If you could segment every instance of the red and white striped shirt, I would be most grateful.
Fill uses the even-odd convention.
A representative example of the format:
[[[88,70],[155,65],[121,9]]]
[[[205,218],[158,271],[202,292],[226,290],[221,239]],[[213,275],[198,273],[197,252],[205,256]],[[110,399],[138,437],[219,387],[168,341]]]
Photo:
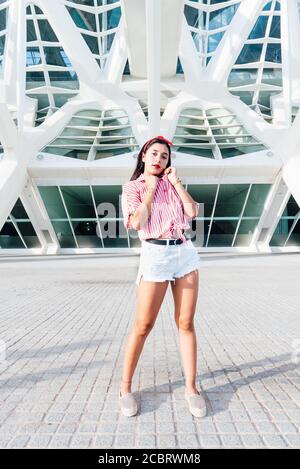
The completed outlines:
[[[138,232],[139,239],[156,238],[163,236],[166,238],[179,238],[186,242],[186,238],[181,230],[190,229],[189,221],[193,218],[185,214],[183,203],[176,190],[168,178],[168,174],[164,174],[158,181],[151,207],[151,212],[147,221],[144,225]],[[121,201],[122,209],[124,220],[124,226],[127,228],[134,228],[130,225],[129,216],[135,213],[136,210],[143,200],[145,196],[147,188],[146,182],[143,173],[137,179],[126,182],[123,186]]]

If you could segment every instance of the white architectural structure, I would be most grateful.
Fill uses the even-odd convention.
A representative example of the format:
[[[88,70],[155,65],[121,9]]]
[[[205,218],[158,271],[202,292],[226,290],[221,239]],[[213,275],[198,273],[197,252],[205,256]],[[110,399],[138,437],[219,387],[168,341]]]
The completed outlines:
[[[136,232],[126,231],[123,225],[120,198],[123,183],[131,178],[139,149],[147,139],[160,134],[172,140],[172,161],[194,199],[204,204],[204,209],[192,223],[191,236],[200,252],[219,251],[265,252],[299,250],[300,242],[300,0],[27,0],[0,0],[0,254],[121,252],[130,248],[138,252],[140,244]],[[204,227],[204,239],[197,237],[197,225]]]

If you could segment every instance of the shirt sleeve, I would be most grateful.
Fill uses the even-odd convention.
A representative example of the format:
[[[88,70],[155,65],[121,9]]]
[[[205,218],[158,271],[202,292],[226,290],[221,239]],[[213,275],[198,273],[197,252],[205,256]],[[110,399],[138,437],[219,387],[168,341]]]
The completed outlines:
[[[123,222],[126,229],[133,228],[130,223],[129,219],[130,215],[134,214],[136,210],[141,203],[140,194],[138,188],[134,185],[127,182],[123,186],[122,194],[121,199],[121,203],[123,215]]]

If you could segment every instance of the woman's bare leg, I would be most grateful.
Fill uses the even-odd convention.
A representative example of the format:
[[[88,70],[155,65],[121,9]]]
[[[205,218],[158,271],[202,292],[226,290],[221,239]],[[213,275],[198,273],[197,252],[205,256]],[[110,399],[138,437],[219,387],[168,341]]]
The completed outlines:
[[[124,361],[121,385],[120,388],[122,395],[131,391],[131,381],[146,339],[154,325],[168,286],[169,281],[155,282],[145,281],[142,276],[137,290],[136,317],[131,331],[129,335],[126,347]]]
[[[199,283],[199,274],[198,270],[194,270],[183,277],[176,279],[175,284],[171,284],[175,308],[175,320],[179,333],[180,351],[185,374],[185,383],[188,393],[197,393],[196,381],[197,365],[197,342],[193,319],[195,314],[198,294]]]

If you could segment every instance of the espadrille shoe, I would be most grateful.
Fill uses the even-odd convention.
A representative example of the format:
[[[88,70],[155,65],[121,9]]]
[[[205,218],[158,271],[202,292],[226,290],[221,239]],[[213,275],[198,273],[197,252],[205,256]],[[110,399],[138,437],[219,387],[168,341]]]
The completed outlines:
[[[124,415],[129,417],[132,416],[136,415],[136,414],[138,410],[138,406],[133,394],[134,393],[127,393],[123,395],[121,395],[121,391],[119,389],[119,401],[121,410],[123,414]]]
[[[187,400],[189,407],[190,412],[195,416],[198,417],[203,417],[206,415],[207,411],[205,399],[202,394],[202,393],[197,394],[193,393],[194,394],[188,394],[187,390],[185,388],[185,399]]]

